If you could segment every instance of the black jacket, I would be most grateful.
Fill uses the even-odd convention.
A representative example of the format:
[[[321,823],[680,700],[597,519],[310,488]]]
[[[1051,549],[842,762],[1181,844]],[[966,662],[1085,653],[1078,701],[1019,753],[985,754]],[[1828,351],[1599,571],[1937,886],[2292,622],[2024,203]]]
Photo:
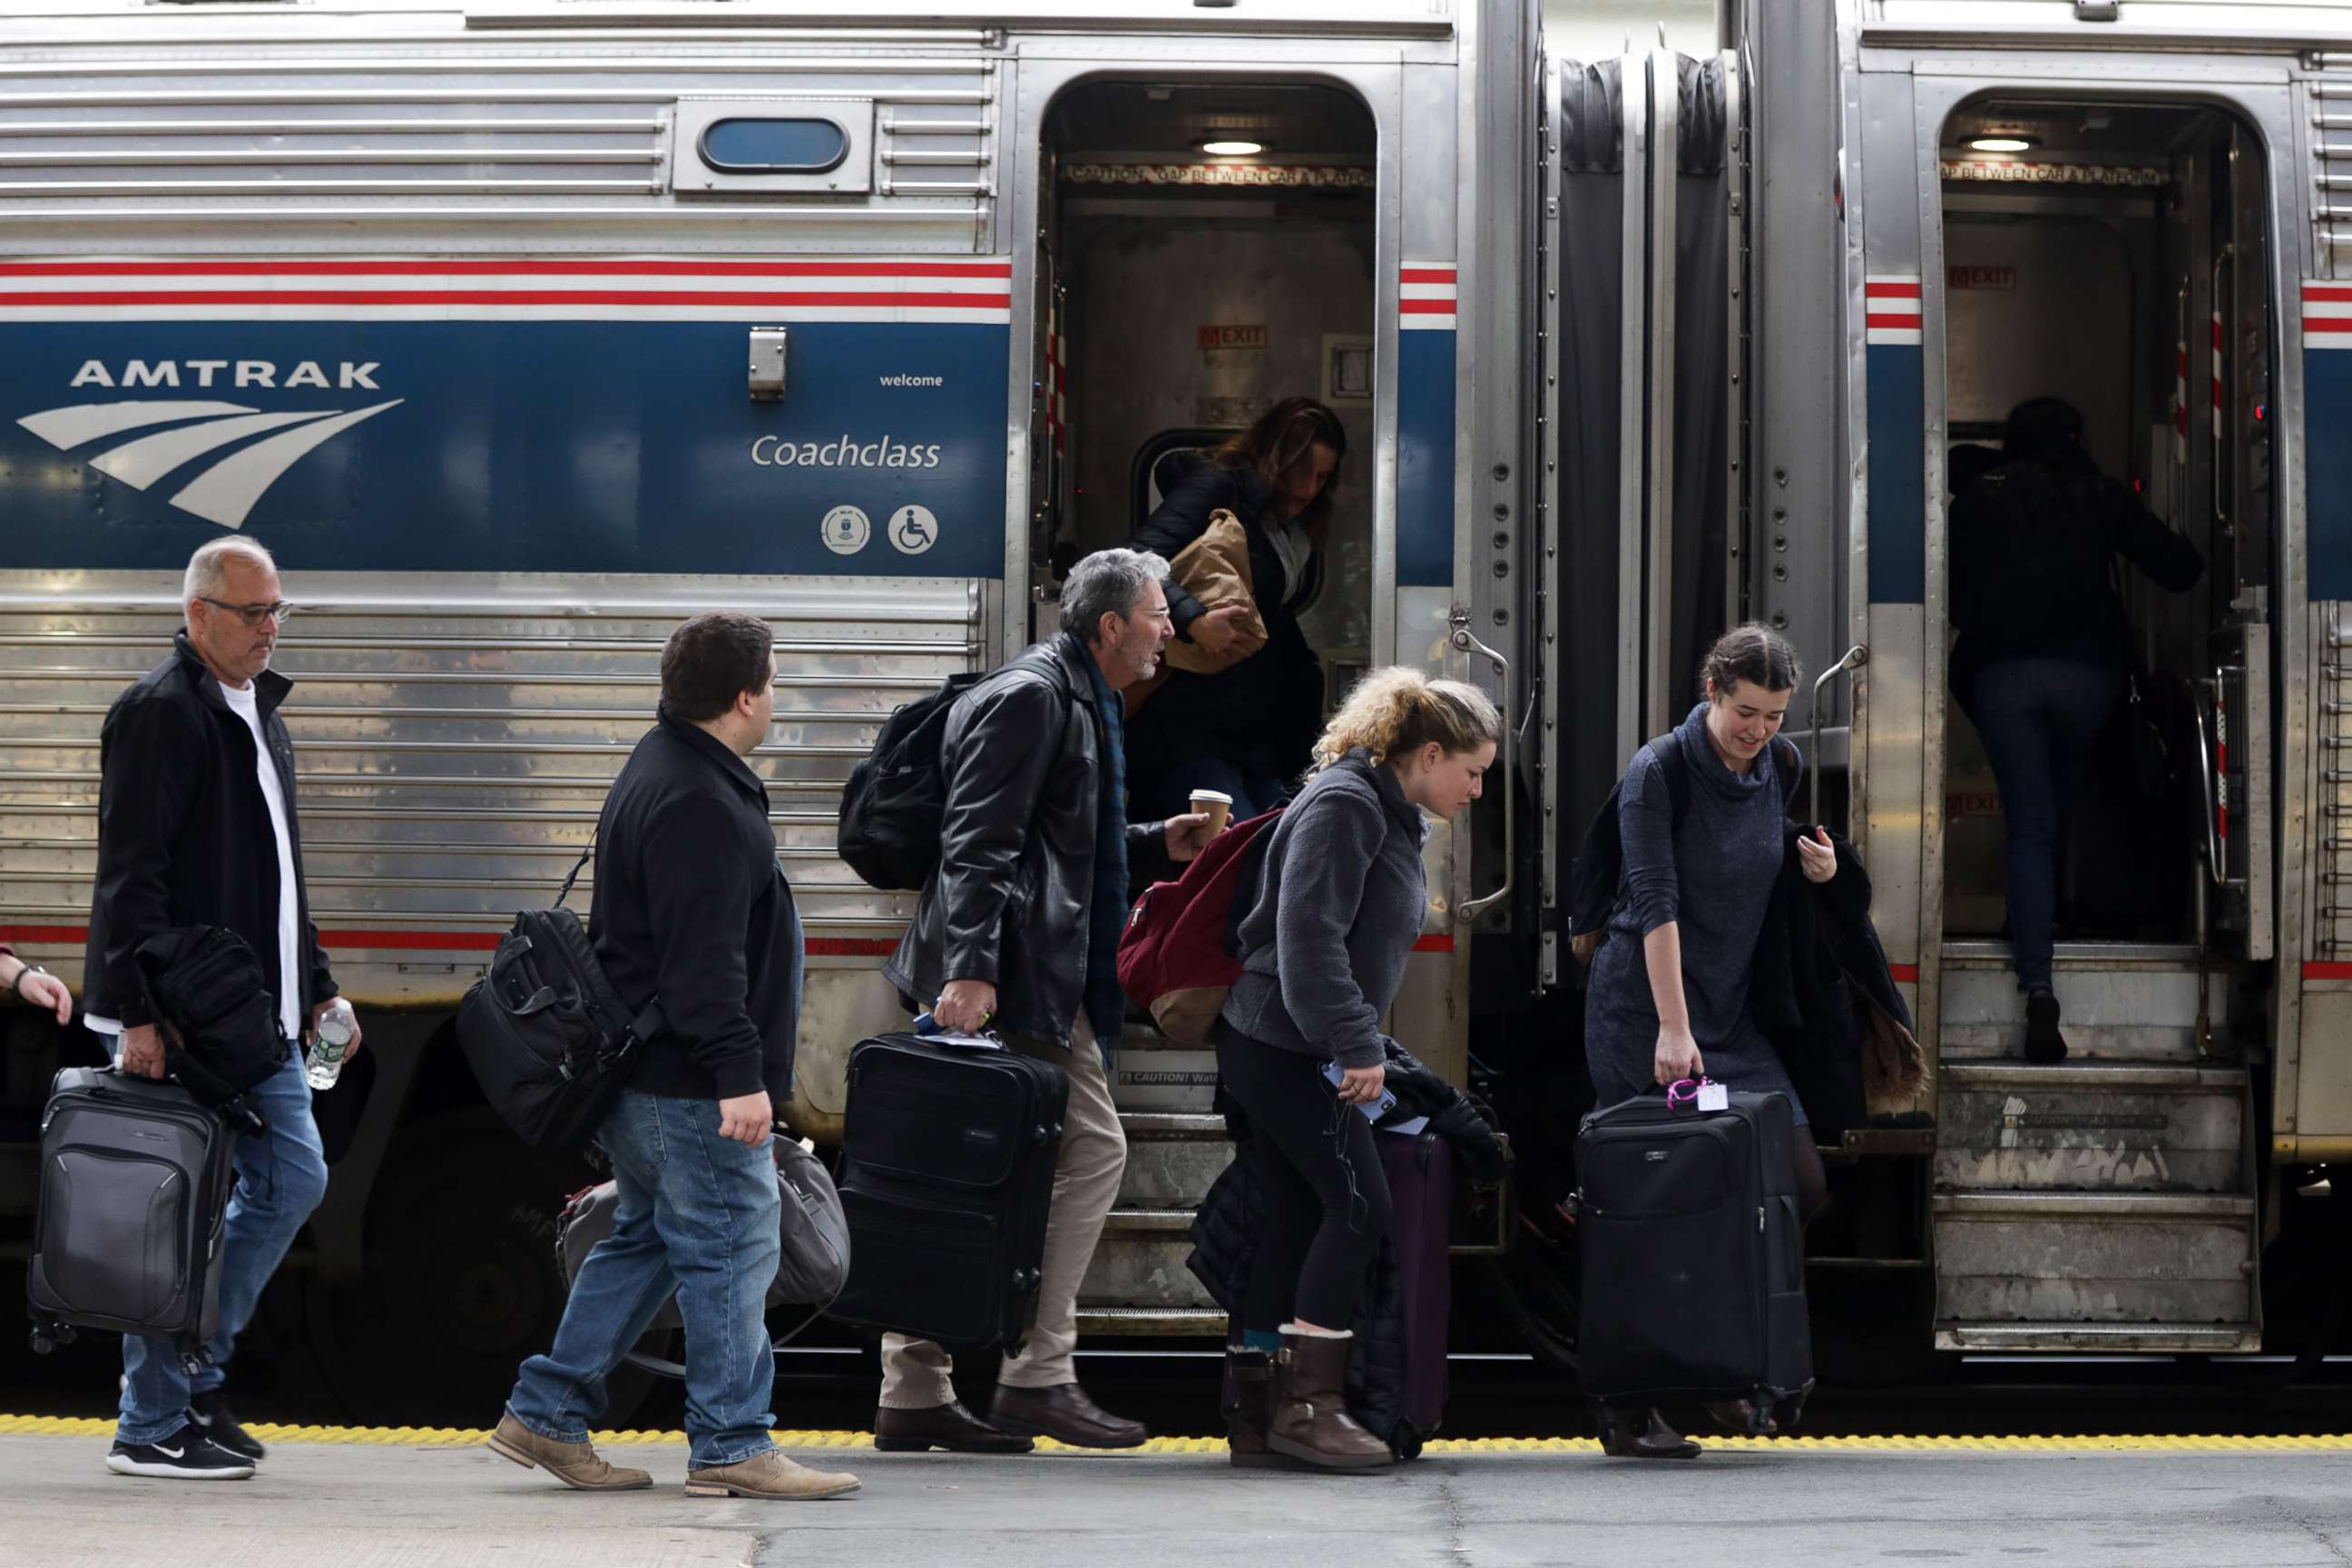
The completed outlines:
[[[1759,941],[1750,990],[1750,1015],[1781,1058],[1819,1142],[1834,1142],[1846,1129],[1862,1125],[1867,1117],[1865,1047],[1874,1033],[1894,1045],[1895,1029],[1916,1053],[1913,1020],[1892,976],[1870,914],[1872,889],[1866,871],[1849,842],[1832,834],[1839,871],[1828,883],[1814,885],[1804,879],[1796,842],[1811,829],[1791,824],[1784,837],[1784,865],[1775,885]]]
[[[803,942],[794,900],[778,862],[765,786],[741,758],[702,728],[665,715],[640,741],[613,785],[600,815],[590,928],[597,954],[624,1005],[635,1014],[658,995],[667,1026],[641,1050],[630,1087],[666,1097],[718,1100],[765,1090],[778,1107],[791,1100]]]
[[[910,1005],[925,1010],[952,978],[990,982],[998,989],[993,1029],[1067,1046],[1084,997],[1104,734],[1083,652],[1071,638],[1058,637],[1028,649],[956,700],[941,737],[941,768],[948,784],[940,865],[919,895],[912,921],[883,973]],[[1130,872],[1165,866],[1164,826],[1156,822],[1127,827]]]
[[[1954,500],[1951,521],[1951,623],[1959,634],[1950,667],[1954,694],[1966,704],[1978,669],[1999,660],[2035,658],[2060,659],[2122,671],[2132,659],[2130,626],[2115,577],[2117,556],[2129,560],[2168,592],[2184,592],[2198,581],[2205,564],[2195,546],[2148,512],[2125,486],[2085,467],[2066,474],[2038,461],[2021,460],[2004,463],[1969,485]]]
[[[1135,773],[1147,773],[1202,756],[1219,757],[1247,773],[1289,777],[1304,770],[1321,721],[1322,685],[1319,663],[1297,620],[1318,589],[1324,555],[1317,551],[1298,583],[1289,583],[1265,522],[1270,497],[1252,470],[1223,468],[1197,451],[1177,451],[1163,457],[1155,472],[1164,500],[1137,530],[1132,545],[1171,559],[1206,532],[1213,510],[1229,510],[1242,521],[1247,534],[1254,600],[1268,634],[1265,647],[1224,670],[1207,675],[1174,670],[1135,717],[1129,748]],[[1172,620],[1182,637],[1205,608],[1172,578],[1164,584]]]
[[[175,927],[207,924],[233,931],[253,948],[277,997],[289,982],[278,973],[278,868],[268,805],[258,780],[252,731],[229,707],[183,630],[174,636],[174,653],[117,697],[101,726],[98,861],[85,965],[85,1011],[133,1027],[152,1023],[134,958],[141,942]],[[291,742],[278,710],[293,683],[272,670],[254,680],[258,712],[287,807],[304,973],[292,978],[306,1026],[313,1005],[339,994],[309,910],[302,873]]]

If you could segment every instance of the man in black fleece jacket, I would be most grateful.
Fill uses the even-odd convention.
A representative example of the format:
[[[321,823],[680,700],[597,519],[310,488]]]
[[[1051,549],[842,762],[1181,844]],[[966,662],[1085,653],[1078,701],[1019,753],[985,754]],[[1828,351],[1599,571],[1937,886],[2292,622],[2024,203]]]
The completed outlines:
[[[666,1024],[641,1049],[629,1083],[596,1135],[619,1186],[614,1231],[583,1264],[550,1352],[526,1362],[489,1447],[515,1463],[545,1468],[575,1490],[632,1489],[651,1485],[647,1472],[613,1468],[593,1454],[587,1430],[606,1408],[605,1379],[675,1289],[687,1331],[688,1495],[790,1500],[829,1497],[857,1489],[855,1477],[805,1469],[776,1449],[772,1438],[773,1364],[763,1313],[781,1251],[779,1184],[771,1150],[776,1103],[789,1100],[803,945],[793,898],[777,861],[765,787],[743,760],[765,739],[773,717],[772,633],[748,615],[697,616],[674,632],[661,658],[661,712],[614,783],[599,821],[591,929],[601,963],[633,1016],[658,997]]]

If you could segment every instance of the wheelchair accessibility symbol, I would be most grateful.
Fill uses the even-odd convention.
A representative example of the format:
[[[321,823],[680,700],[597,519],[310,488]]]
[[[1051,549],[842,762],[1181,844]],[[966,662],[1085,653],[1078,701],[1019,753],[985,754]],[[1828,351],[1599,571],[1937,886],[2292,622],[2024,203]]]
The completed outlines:
[[[926,552],[939,541],[939,525],[933,513],[927,508],[918,505],[908,505],[894,510],[888,525],[887,536],[891,544],[902,553],[915,555]]]

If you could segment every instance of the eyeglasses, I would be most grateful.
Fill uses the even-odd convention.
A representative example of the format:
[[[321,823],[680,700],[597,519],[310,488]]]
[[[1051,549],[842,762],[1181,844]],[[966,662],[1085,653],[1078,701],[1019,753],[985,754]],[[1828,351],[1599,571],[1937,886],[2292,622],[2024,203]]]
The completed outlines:
[[[199,595],[198,602],[235,615],[247,627],[257,629],[267,619],[282,624],[296,611],[292,603],[281,600],[268,604],[236,605]]]

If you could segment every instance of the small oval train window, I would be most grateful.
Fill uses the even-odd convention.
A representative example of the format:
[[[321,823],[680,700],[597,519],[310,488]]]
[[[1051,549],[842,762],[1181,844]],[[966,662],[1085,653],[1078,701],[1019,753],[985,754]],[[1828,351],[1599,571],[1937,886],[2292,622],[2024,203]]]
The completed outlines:
[[[713,170],[732,174],[821,174],[838,166],[848,153],[848,135],[839,124],[829,119],[759,119],[731,118],[713,121],[701,135],[699,152],[703,162]]]

